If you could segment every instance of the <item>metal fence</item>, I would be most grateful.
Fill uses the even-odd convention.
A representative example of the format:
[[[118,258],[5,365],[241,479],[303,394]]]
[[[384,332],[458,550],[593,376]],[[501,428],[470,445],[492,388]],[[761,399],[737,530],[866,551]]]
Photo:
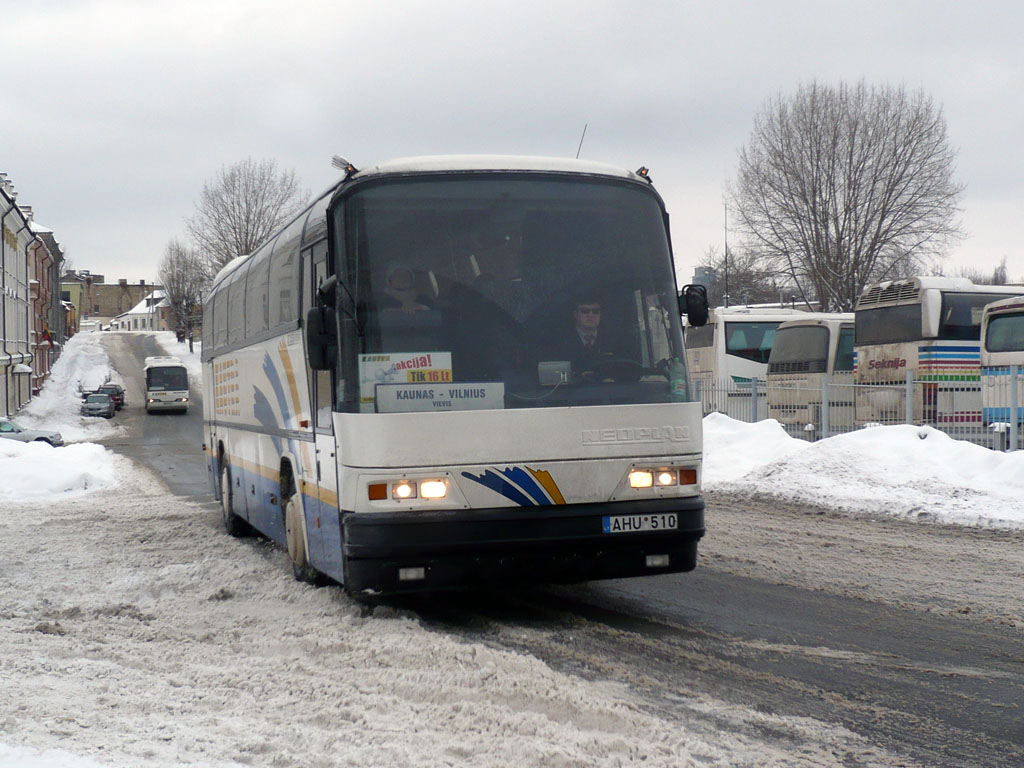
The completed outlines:
[[[928,425],[953,437],[997,450],[1018,450],[1024,448],[1024,367],[1012,367],[1000,374],[999,369],[988,369],[982,378],[938,382],[916,380],[910,373],[900,384],[854,384],[850,374],[820,375],[810,384],[796,380],[766,381],[757,379],[743,381],[696,379],[694,384],[705,414],[719,412],[741,421],[751,422],[773,417],[793,437],[813,441],[872,425],[901,424]]]
[[[999,447],[1005,450],[1019,450],[1024,436],[1024,365],[986,367],[982,369],[981,383],[983,410],[983,420],[999,438]]]

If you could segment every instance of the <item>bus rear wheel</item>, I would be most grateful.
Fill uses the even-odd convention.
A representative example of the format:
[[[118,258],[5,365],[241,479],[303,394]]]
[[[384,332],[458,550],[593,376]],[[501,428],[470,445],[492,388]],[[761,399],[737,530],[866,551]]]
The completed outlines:
[[[309,563],[305,531],[305,520],[301,494],[294,486],[294,482],[289,475],[282,487],[283,493],[287,493],[287,497],[282,499],[288,556],[292,564],[293,574],[297,581],[310,584],[319,585],[324,583],[323,576]]]
[[[233,511],[233,498],[230,465],[224,464],[221,473],[221,501],[223,521],[226,532],[233,537],[241,537],[247,535],[250,531],[248,524]]]

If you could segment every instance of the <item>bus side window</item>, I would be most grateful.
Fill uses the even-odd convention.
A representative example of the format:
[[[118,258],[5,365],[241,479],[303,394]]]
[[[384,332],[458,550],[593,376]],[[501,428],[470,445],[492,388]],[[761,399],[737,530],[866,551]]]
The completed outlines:
[[[853,345],[854,331],[853,327],[844,327],[840,329],[837,345],[835,361],[833,368],[834,371],[853,371]]]
[[[310,249],[304,251],[302,260],[303,268],[303,281],[309,290],[303,290],[303,306],[308,309],[316,303],[318,289],[328,277],[327,266],[327,240],[322,240]],[[313,400],[316,429],[332,429],[332,393],[334,372],[326,370],[313,371]]]
[[[270,290],[269,301],[270,311],[269,320],[271,328],[298,322],[298,312],[299,252],[298,248],[301,231],[295,229],[294,225],[283,232],[275,241],[271,258],[269,284]]]
[[[228,335],[227,340],[228,344],[236,344],[242,341],[244,336],[245,316],[245,282],[249,265],[245,263],[242,267],[238,268],[228,284],[227,293],[229,298],[228,321]]]
[[[270,260],[270,250],[266,248],[259,251],[252,261],[246,281],[245,310],[246,338],[254,338],[262,334],[267,330],[269,322],[268,283]]]
[[[215,349],[219,349],[227,345],[227,332],[228,318],[227,314],[228,304],[228,291],[222,286],[213,297],[213,340]]]
[[[203,348],[207,355],[212,355],[214,349],[213,336],[213,297],[208,295],[203,311],[202,321],[201,336]]]

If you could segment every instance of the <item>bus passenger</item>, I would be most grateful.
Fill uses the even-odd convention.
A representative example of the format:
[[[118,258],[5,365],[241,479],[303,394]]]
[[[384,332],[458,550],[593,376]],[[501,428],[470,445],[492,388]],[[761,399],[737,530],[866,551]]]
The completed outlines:
[[[409,314],[430,309],[429,300],[426,296],[417,292],[415,273],[411,268],[403,264],[394,264],[388,270],[386,277],[386,285],[380,306],[385,310],[396,310]]]
[[[519,325],[532,321],[542,302],[533,285],[532,276],[526,273],[521,238],[517,232],[505,234],[489,234],[482,237],[483,243],[476,253],[470,255],[471,270],[476,274],[471,287],[493,307],[497,308],[505,315],[501,322]]]

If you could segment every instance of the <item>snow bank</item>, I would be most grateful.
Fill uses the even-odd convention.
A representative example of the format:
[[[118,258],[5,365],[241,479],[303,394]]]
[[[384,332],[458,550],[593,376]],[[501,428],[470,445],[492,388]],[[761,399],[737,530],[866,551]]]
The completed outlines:
[[[125,479],[137,473],[131,461],[108,450],[102,446],[91,443],[68,445],[58,448],[39,442],[23,443],[12,440],[0,440],[0,500],[18,501],[51,497],[65,498],[87,492],[119,487]]]
[[[80,415],[81,391],[94,389],[107,381],[124,385],[121,376],[111,368],[109,358],[101,343],[102,334],[79,332],[68,340],[41,392],[26,405],[15,418],[24,428],[60,431],[66,443],[103,439],[123,433],[123,429],[116,421]]]
[[[24,428],[59,431],[67,444],[57,449],[40,442],[24,443],[0,438],[0,500],[13,501],[50,498],[64,499],[95,491],[120,487],[125,479],[137,474],[131,461],[87,440],[97,440],[121,434],[125,431],[115,420],[80,416],[81,389],[94,389],[106,381],[123,383],[120,376],[112,369],[99,334],[79,333],[69,339],[41,392],[13,419]]]
[[[705,488],[737,480],[773,461],[777,461],[812,447],[811,443],[791,438],[776,420],[772,419],[754,423],[738,421],[719,413],[711,413],[703,419],[704,446],[703,483]]]
[[[1002,453],[952,438],[934,428],[905,425],[866,428],[812,443],[789,437],[775,419],[748,425],[717,413],[704,419],[705,455],[704,488],[757,495],[778,500],[832,507],[853,512],[985,527],[1024,528],[1024,452]]]

